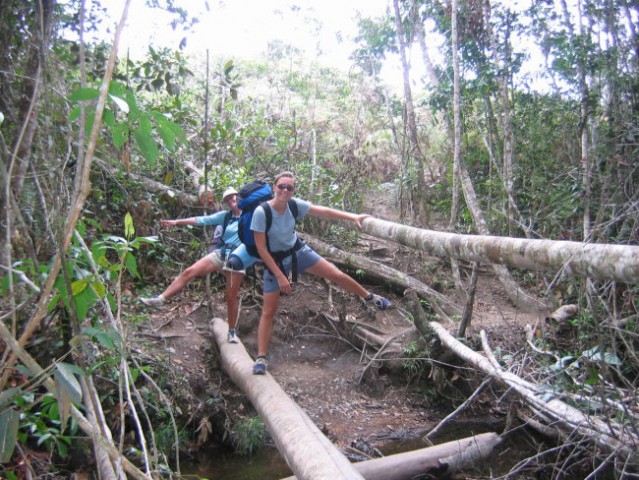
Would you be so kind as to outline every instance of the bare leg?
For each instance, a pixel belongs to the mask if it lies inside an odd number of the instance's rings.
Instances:
[[[266,356],[273,329],[273,320],[278,307],[280,295],[279,291],[264,294],[263,306],[258,328],[258,356]]]
[[[363,298],[367,296],[369,292],[364,287],[351,277],[337,268],[332,264],[323,258],[314,265],[305,271],[326,279],[338,285],[348,292],[353,293]]]
[[[237,272],[225,271],[226,285],[226,292],[227,314],[229,329],[235,329],[239,315],[239,291],[244,279],[244,274]]]
[[[175,278],[166,290],[162,293],[163,297],[167,300],[171,298],[182,290],[189,282],[195,278],[203,276],[207,274],[216,272],[220,269],[207,257],[203,257],[192,265],[186,269]]]

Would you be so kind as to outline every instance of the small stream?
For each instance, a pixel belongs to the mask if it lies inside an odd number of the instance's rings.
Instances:
[[[234,453],[229,449],[221,447],[214,448],[206,452],[200,452],[197,457],[187,462],[182,462],[181,471],[184,477],[192,477],[213,480],[279,480],[293,474],[275,447],[265,446],[250,456],[241,456]]]
[[[182,461],[181,470],[184,477],[189,478],[216,480],[280,480],[293,474],[275,447],[267,446],[261,449],[250,457],[237,455],[228,449],[220,447],[211,449],[205,452],[200,452],[198,456],[188,461]],[[485,465],[477,466],[477,472],[467,472],[480,476],[488,474],[493,475],[505,474],[517,461],[534,455],[535,445],[530,443],[530,435],[522,431],[508,436]],[[443,433],[436,439],[436,443],[443,443],[458,438],[484,433],[486,429],[485,423],[475,425],[464,422],[463,426],[454,426],[448,431]],[[380,449],[384,455],[390,455],[420,449],[427,447],[426,443],[420,438],[408,440],[393,441],[386,444]]]

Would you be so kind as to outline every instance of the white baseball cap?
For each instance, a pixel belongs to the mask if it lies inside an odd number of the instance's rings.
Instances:
[[[225,201],[228,196],[232,195],[236,195],[238,194],[237,190],[232,187],[230,187],[226,189],[223,194],[222,200]]]

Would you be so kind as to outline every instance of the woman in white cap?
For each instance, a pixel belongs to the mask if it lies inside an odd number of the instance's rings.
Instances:
[[[211,215],[169,220],[161,220],[162,227],[168,227],[188,225],[212,225],[224,227],[219,247],[184,270],[176,277],[162,294],[154,297],[140,298],[141,302],[148,306],[160,308],[171,298],[183,290],[188,283],[195,278],[223,270],[226,261],[231,252],[240,256],[245,270],[258,260],[247,253],[245,248],[237,249],[241,244],[238,234],[238,220],[242,211],[238,208],[237,191],[230,186],[223,194],[223,202],[227,204],[228,210],[222,210]],[[239,311],[238,293],[244,277],[244,270],[236,271],[224,269],[224,274],[226,278],[226,295],[229,330],[228,341],[235,344],[238,340],[235,329]]]

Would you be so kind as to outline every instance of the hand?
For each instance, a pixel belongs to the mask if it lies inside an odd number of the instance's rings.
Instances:
[[[278,284],[281,292],[286,295],[290,295],[292,292],[292,287],[286,276],[282,275],[278,276]]]
[[[358,214],[360,215],[355,215],[355,217],[353,220],[356,224],[359,229],[362,229],[363,227],[362,221],[367,218],[371,217],[371,215],[367,214]]]
[[[177,220],[161,220],[161,225],[163,228],[167,228],[178,225],[177,224]]]

